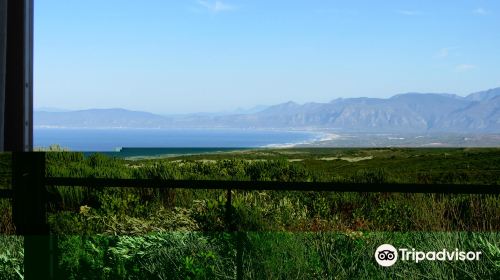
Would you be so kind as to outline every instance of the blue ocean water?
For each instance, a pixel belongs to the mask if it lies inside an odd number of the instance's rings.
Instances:
[[[97,152],[127,150],[121,148],[252,148],[273,145],[280,146],[313,141],[319,137],[318,133],[310,132],[288,131],[260,130],[236,129],[83,129],[61,128],[34,128],[34,147],[47,147],[53,144],[58,144],[73,151],[93,151]]]

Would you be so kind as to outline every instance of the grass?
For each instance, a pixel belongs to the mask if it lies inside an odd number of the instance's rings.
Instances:
[[[500,277],[500,198],[496,195],[457,195],[378,193],[331,193],[280,191],[233,191],[233,224],[242,234],[243,273],[246,279],[299,279],[405,278],[494,279]],[[50,188],[49,221],[52,231],[59,236],[61,278],[70,279],[234,279],[236,272],[236,250],[239,238],[225,231],[225,192],[220,190],[155,189],[71,188],[62,186]],[[407,183],[442,183],[499,185],[500,181],[500,149],[399,149],[308,149],[251,150],[145,160],[114,159],[98,154],[86,157],[79,153],[48,153],[46,175],[79,177],[297,181],[319,182],[324,181],[378,183],[390,182]],[[479,262],[400,262],[390,268],[383,269],[375,263],[373,256],[376,247],[384,243],[423,250],[456,249],[483,250],[485,258]],[[9,201],[0,199],[1,234],[13,234]],[[22,242],[10,236],[2,236],[9,239],[0,250],[10,260],[22,253]],[[3,263],[6,272],[0,272],[0,278],[17,277],[15,260]],[[9,164],[0,162],[0,167],[7,170]]]
[[[24,255],[23,248],[23,238],[18,236],[10,235],[0,235],[0,279],[4,280],[11,279],[22,279],[24,272],[23,259]]]
[[[500,275],[500,233],[442,232],[304,232],[299,233],[283,232],[246,232],[240,237],[243,243],[242,254],[243,279],[394,279],[398,278],[415,279],[497,279]],[[145,235],[67,235],[59,236],[58,248],[64,252],[59,259],[59,278],[64,279],[235,279],[236,271],[236,234],[220,233],[175,231],[166,233],[152,233]],[[483,251],[482,257],[477,261],[423,261],[419,263],[399,260],[394,266],[387,268],[379,266],[374,259],[375,247],[388,242],[398,248],[415,248],[422,251],[436,251],[444,249],[452,251],[456,248],[467,251]],[[0,240],[0,279],[19,279],[22,272],[22,238],[13,236],[2,236]]]
[[[500,272],[498,248],[499,244],[499,235],[495,233],[478,233],[456,232],[452,233],[434,232],[408,232],[404,233],[394,232],[354,232],[342,234],[327,232],[314,233],[252,233],[248,234],[251,250],[246,258],[245,275],[250,279],[393,279],[397,278],[416,279],[496,279]],[[489,256],[477,262],[437,262],[425,261],[418,264],[413,262],[399,261],[393,267],[383,268],[376,263],[373,256],[376,248],[383,243],[391,243],[397,248],[415,248],[425,251],[430,250],[463,248],[465,250],[481,250]],[[492,253],[489,248],[497,248]]]

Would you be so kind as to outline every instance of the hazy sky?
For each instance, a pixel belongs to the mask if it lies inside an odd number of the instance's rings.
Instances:
[[[471,92],[500,86],[500,1],[430,0],[406,1],[263,0],[42,0],[35,3],[35,107],[54,107],[72,109],[119,107],[165,114],[205,111],[221,111],[262,104],[269,105],[292,100],[298,102],[326,102],[339,97],[385,97],[404,92],[446,92],[464,95]]]

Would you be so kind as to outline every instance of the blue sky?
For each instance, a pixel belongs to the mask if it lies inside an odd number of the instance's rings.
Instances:
[[[35,107],[54,107],[72,109],[119,107],[165,114],[197,112],[217,112],[258,105],[270,105],[291,100],[298,102],[327,102],[338,97],[386,97],[405,92],[444,92],[462,95],[481,90],[500,86],[500,1],[433,0],[406,1],[250,0],[185,0],[181,1],[151,0],[146,1],[130,0],[36,0],[35,14]]]

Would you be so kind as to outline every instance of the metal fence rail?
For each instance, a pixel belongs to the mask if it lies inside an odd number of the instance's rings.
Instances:
[[[454,184],[412,184],[390,183],[353,183],[331,182],[291,182],[269,181],[237,181],[215,180],[171,180],[149,179],[119,179],[97,178],[63,178],[49,177],[45,179],[45,185],[56,186],[108,187],[129,188],[168,188],[191,189],[218,189],[249,190],[247,191],[260,190],[289,191],[317,191],[340,192],[369,192],[374,193],[383,192],[406,193],[433,193],[456,194],[500,194],[500,186],[496,185]]]

